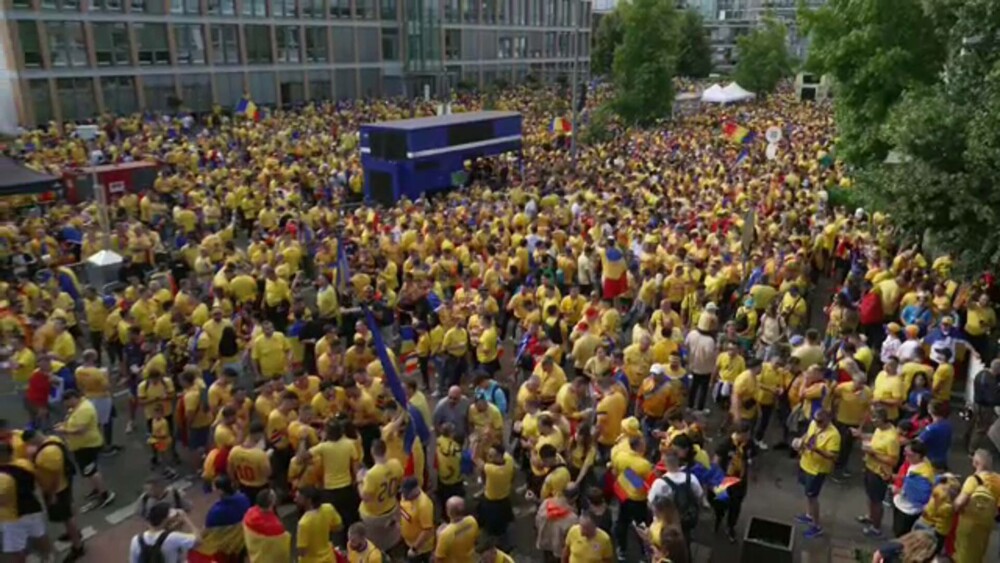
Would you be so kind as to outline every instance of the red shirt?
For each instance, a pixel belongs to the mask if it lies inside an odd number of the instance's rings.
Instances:
[[[25,398],[28,403],[36,407],[47,407],[49,398],[51,390],[50,376],[39,370],[36,370],[29,379],[27,389],[25,393]]]

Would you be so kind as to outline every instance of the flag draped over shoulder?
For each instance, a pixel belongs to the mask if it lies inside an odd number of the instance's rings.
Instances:
[[[255,506],[248,511],[243,520],[243,534],[248,556],[250,563],[291,563],[291,536],[285,529],[279,517],[272,511],[264,510],[259,507]]]
[[[228,563],[232,561],[237,561],[245,546],[243,528],[243,520],[250,507],[250,501],[241,492],[230,496],[222,498],[214,504],[207,514],[202,540],[196,549],[189,552],[188,563]]]
[[[605,279],[617,280],[625,277],[627,273],[627,266],[624,254],[621,250],[614,246],[610,246],[606,248],[602,257],[602,274]]]
[[[251,100],[249,96],[243,96],[237,103],[235,107],[235,113],[238,115],[242,115],[253,121],[259,121],[262,116],[255,103]]]

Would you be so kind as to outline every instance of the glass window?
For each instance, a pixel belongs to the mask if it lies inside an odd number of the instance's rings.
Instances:
[[[170,109],[169,100],[176,97],[174,77],[170,75],[154,75],[142,77],[146,109],[157,111],[165,111]]]
[[[170,0],[170,11],[174,14],[179,14],[196,15],[200,14],[200,0]]]
[[[75,67],[81,68],[88,66],[82,23],[76,22],[51,22],[45,22],[48,38],[48,42],[51,61],[51,66],[56,68]]]
[[[380,42],[379,35],[379,29],[372,27],[360,27],[356,29],[357,37],[357,42],[359,49],[359,62],[379,62],[379,46]]]
[[[479,33],[479,39],[481,44],[479,58],[490,60],[496,60],[498,53],[495,47],[498,43],[497,38],[497,32],[490,30],[482,30],[474,33]]]
[[[478,23],[479,0],[461,0],[462,6],[462,18],[467,23]]]
[[[132,12],[152,14],[166,14],[165,5],[165,0],[131,0],[131,8]]]
[[[267,17],[267,0],[243,0],[242,7],[242,12],[244,16]]]
[[[340,63],[356,63],[355,53],[354,28],[333,28],[334,53],[333,51],[334,61]]]
[[[379,69],[361,69],[360,72],[361,87],[362,95],[368,98],[372,98],[381,96],[381,86],[380,73]]]
[[[330,16],[334,18],[350,18],[351,16],[350,0],[328,0]]]
[[[459,22],[461,13],[459,0],[445,0],[445,4],[444,8],[445,14],[445,22]]]
[[[527,55],[527,42],[525,36],[520,36],[515,38],[514,47],[514,58],[525,58]]]
[[[276,104],[277,98],[275,75],[273,72],[251,72],[249,75],[249,93],[256,104]]]
[[[205,54],[204,31],[201,25],[174,25],[173,27],[176,50],[177,62],[178,65],[192,65],[205,64]]]
[[[239,64],[240,60],[239,45],[238,40],[239,34],[238,25],[213,25],[211,29],[211,34],[213,57],[213,64]]]
[[[301,0],[302,17],[309,18],[321,19],[325,18],[325,9],[324,0]]]
[[[16,9],[32,9],[32,4],[31,0],[12,0],[12,7]]]
[[[138,60],[140,65],[170,65],[169,50],[166,28],[165,24],[139,23],[134,25],[135,36],[138,42]]]
[[[376,16],[375,5],[375,0],[355,0],[355,17],[363,19],[372,19]]]
[[[292,18],[297,17],[296,6],[296,0],[272,0],[272,9],[274,17],[279,17]]]
[[[380,10],[380,17],[384,20],[391,20],[395,21],[397,18],[397,0],[382,0],[379,2]]]
[[[513,54],[513,43],[512,38],[501,36],[498,40],[498,58],[503,59],[512,58]]]
[[[80,11],[80,4],[79,0],[41,0],[41,9],[48,11]]]
[[[301,58],[299,28],[295,26],[280,26],[275,29],[277,48],[277,58],[278,62],[291,62],[295,63],[300,62]]]
[[[461,33],[459,30],[449,29],[445,31],[445,58],[448,60],[457,60],[461,59]]]
[[[305,89],[304,74],[299,72],[286,71],[279,73],[279,85],[282,105],[286,107],[300,104],[305,101]]]
[[[29,90],[32,106],[34,113],[34,120],[37,125],[45,124],[54,119],[50,87],[48,79],[37,79],[29,81]]]
[[[17,22],[18,35],[22,54],[23,62],[25,68],[39,68],[42,64],[42,59],[41,48],[37,25],[36,21],[29,21],[21,20]]]
[[[92,118],[97,112],[96,99],[94,89],[93,80],[87,76],[82,78],[60,78],[56,80],[57,97],[59,101],[63,120],[74,121]]]
[[[207,13],[215,15],[221,14],[222,15],[235,15],[236,11],[235,0],[207,0]]]
[[[335,70],[335,77],[336,95],[337,99],[350,99],[357,97],[356,84],[356,72],[352,69]]]
[[[207,74],[186,74],[180,76],[181,98],[185,107],[197,112],[202,112],[211,110],[212,106],[212,96],[211,75]]]
[[[306,54],[308,62],[328,62],[328,53],[327,28],[323,27],[306,27],[306,44],[307,52]]]
[[[246,91],[243,80],[243,72],[233,72],[231,73],[213,73],[215,81],[217,98],[220,104],[224,106],[234,104],[241,99]]]
[[[247,62],[251,64],[258,63],[273,63],[272,50],[272,44],[269,27],[262,25],[249,25],[245,27],[245,33],[247,57]]]
[[[492,24],[496,22],[497,0],[484,0],[481,5],[482,11],[482,23],[487,24]]]
[[[333,92],[330,71],[311,71],[308,73],[309,83],[309,98],[313,100],[329,100],[333,98]]]
[[[89,11],[98,12],[123,12],[124,8],[124,4],[123,0],[90,0],[89,7]]]
[[[390,61],[394,61],[399,60],[399,36],[397,28],[382,28],[381,33],[382,59]]]
[[[123,115],[132,114],[138,110],[138,106],[136,94],[134,77],[129,76],[117,76],[113,77],[102,77],[100,81],[105,111],[116,114]]]
[[[98,66],[131,66],[129,35],[125,23],[94,23],[93,28],[96,62]]]

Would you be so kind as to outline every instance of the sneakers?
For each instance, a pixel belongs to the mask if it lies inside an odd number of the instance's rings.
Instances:
[[[805,531],[803,535],[806,539],[815,539],[823,536],[824,532],[822,528],[814,525]]]
[[[113,503],[116,498],[116,494],[112,491],[106,491],[100,498],[97,508],[103,508]]]
[[[756,440],[755,444],[758,449],[762,451],[766,451],[770,448],[769,447],[765,442],[761,440]]]
[[[125,432],[126,434],[130,434],[133,433],[134,429],[134,425],[132,421],[128,421],[126,425]]]
[[[734,544],[737,542],[737,538],[735,529],[731,528],[729,528],[726,532],[726,536],[729,542]]]
[[[881,538],[883,534],[881,530],[871,525],[867,525],[862,529],[862,534],[870,538]]]
[[[868,515],[860,515],[855,518],[856,522],[866,526],[871,526],[873,523],[871,519],[870,519]]]
[[[795,521],[800,524],[813,526],[813,519],[810,515],[806,514],[800,514],[795,517]]]

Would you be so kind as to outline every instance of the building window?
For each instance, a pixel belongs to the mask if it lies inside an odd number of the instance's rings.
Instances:
[[[328,0],[329,6],[330,16],[334,18],[350,18],[351,16],[350,0]]]
[[[397,28],[382,28],[381,33],[382,59],[390,61],[395,61],[399,60],[399,36]]]
[[[380,71],[377,69],[361,69],[360,73],[362,96],[369,98],[377,97],[381,96],[381,88]]]
[[[170,65],[168,38],[165,24],[158,24],[140,23],[134,25],[135,36],[138,41],[138,59],[140,65]]]
[[[165,0],[131,0],[131,8],[132,12],[141,13],[160,15],[166,14],[165,5]]]
[[[272,0],[272,9],[274,17],[294,18],[297,17],[296,6],[296,0]]]
[[[325,11],[324,0],[301,0],[302,14],[304,18],[322,19],[325,18]]]
[[[72,121],[88,119],[94,116],[97,112],[96,100],[92,78],[86,77],[84,78],[60,78],[56,80],[57,97],[59,101],[63,120]]]
[[[492,24],[496,23],[497,0],[484,0],[481,5],[482,11],[482,23],[487,24]],[[503,0],[501,0],[502,4]]]
[[[180,76],[181,98],[185,106],[190,109],[197,112],[209,111],[212,107],[212,96],[211,75],[207,74],[189,74]]]
[[[235,25],[213,25],[211,31],[213,58],[213,64],[239,64],[239,58],[238,27]]]
[[[333,87],[329,71],[311,71],[308,73],[309,83],[309,98],[312,100],[329,100],[333,98]]]
[[[246,91],[244,84],[242,71],[235,73],[215,73],[214,76],[216,88],[216,93],[219,103],[225,106],[237,103],[243,96]]]
[[[461,57],[461,31],[449,29],[445,31],[445,58],[448,60],[459,60]]]
[[[458,22],[460,19],[460,7],[459,0],[445,0],[445,4],[444,8],[445,14],[445,22]]]
[[[526,37],[520,36],[515,38],[514,49],[514,58],[523,58],[527,57],[527,42]]]
[[[41,0],[41,9],[47,11],[80,11],[80,4],[79,0]]]
[[[267,15],[267,0],[243,0],[242,9],[243,16],[266,17]]]
[[[146,109],[157,111],[167,111],[170,107],[170,101],[176,97],[176,93],[174,81],[174,77],[170,75],[156,75],[142,77]]]
[[[357,94],[356,87],[356,72],[352,69],[335,70],[335,77],[336,95],[337,99],[348,99],[355,98]]]
[[[279,85],[282,105],[286,107],[301,103],[305,101],[305,89],[304,74],[300,72],[281,72],[279,75]]]
[[[379,62],[379,48],[380,44],[379,29],[372,27],[360,27],[356,29],[357,39],[357,44],[359,48],[359,53],[358,62],[364,63],[373,62]]]
[[[129,35],[125,23],[97,23],[93,25],[96,62],[98,66],[128,66],[132,64],[130,56]]]
[[[334,52],[333,50],[334,61],[341,63],[356,63],[355,50],[354,28],[348,27],[333,28],[333,40]]]
[[[277,48],[277,58],[278,62],[288,62],[297,63],[301,61],[300,45],[299,28],[292,26],[280,26],[275,29]]]
[[[89,11],[96,12],[123,12],[123,7],[124,5],[123,0],[90,0],[89,7]]]
[[[328,52],[327,29],[324,27],[306,27],[306,38],[307,62],[328,62]]]
[[[87,56],[82,23],[76,22],[45,22],[46,25],[51,62],[51,66],[55,68],[76,67],[83,67],[88,66]]]
[[[17,22],[18,34],[23,61],[24,68],[39,68],[42,64],[42,59],[41,48],[37,25],[37,21],[29,21],[21,20]]]
[[[32,8],[32,4],[31,0],[12,0],[12,7],[16,9],[24,9],[29,10]]]
[[[499,59],[505,59],[513,57],[513,43],[512,38],[508,37],[499,37],[498,42],[498,55],[497,55]]]
[[[510,23],[511,17],[511,0],[498,0],[498,23],[502,24],[506,24]]]
[[[114,77],[104,77],[100,79],[102,94],[104,102],[105,111],[116,114],[123,115],[132,114],[138,110],[134,78],[130,76],[118,76]]]
[[[48,79],[29,80],[29,92],[34,113],[34,119],[36,124],[45,124],[54,119],[51,94]]]
[[[271,72],[251,72],[249,75],[249,92],[252,98],[257,105],[266,104],[276,104],[277,100],[275,73]]]
[[[262,25],[247,25],[245,29],[247,60],[249,64],[269,63],[273,63],[272,48],[272,44],[269,27]]]
[[[200,15],[200,0],[170,0],[170,12],[173,14]]]
[[[397,0],[382,0],[379,2],[380,8],[380,15],[381,19],[395,21],[397,18]]]
[[[363,19],[371,19],[375,17],[375,0],[355,0],[355,17]]]
[[[462,6],[462,18],[467,23],[478,23],[478,4],[479,0],[461,0]]]
[[[194,65],[205,64],[205,54],[204,31],[201,25],[173,25],[174,35],[176,47],[177,65]]]

